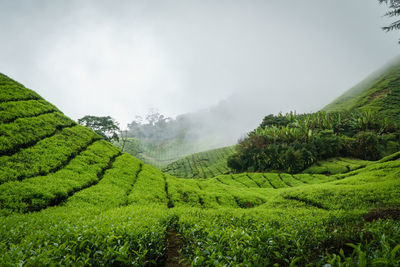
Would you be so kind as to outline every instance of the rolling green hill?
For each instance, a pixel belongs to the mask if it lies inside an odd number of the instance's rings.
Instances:
[[[169,164],[187,155],[184,149],[180,149],[178,144],[170,143],[163,146],[159,146],[155,144],[151,144],[139,139],[135,138],[127,138],[124,145],[124,152],[128,153],[133,156],[139,159],[143,162],[151,165],[159,169],[163,168]],[[122,149],[123,142],[121,140],[113,143],[118,147]]]
[[[370,75],[358,84],[352,88],[323,108],[324,112],[349,110],[375,111],[400,122],[400,55]],[[208,158],[207,153],[201,154],[203,159],[196,159],[198,154],[191,155],[170,164],[162,170],[174,175],[181,177],[206,178],[215,175],[224,173],[230,170],[226,164],[226,160],[229,155],[224,159],[225,163],[221,160],[214,162],[213,157]],[[331,161],[330,168],[341,168],[342,164],[335,166]],[[319,172],[331,173],[327,171],[324,168],[318,168]],[[216,171],[213,165],[218,165],[222,172]],[[206,174],[203,170],[207,170],[209,168],[213,170],[210,174]],[[317,166],[310,170],[317,170]],[[197,165],[202,166],[197,169]]]
[[[180,266],[177,256],[185,263],[197,266],[274,266],[322,266],[327,263],[333,266],[398,266],[400,262],[400,152],[376,162],[351,162],[344,173],[327,175],[321,174],[249,173],[218,176],[206,179],[182,179],[164,173],[119,150],[88,129],[75,123],[35,93],[0,73],[0,154],[0,266]]]
[[[210,150],[203,152],[193,154],[185,157],[181,159],[169,164],[164,168],[162,170],[167,173],[178,177],[193,178],[210,178],[220,174],[223,174],[230,171],[227,165],[227,158],[234,152],[234,147],[225,147],[221,148]]]
[[[322,109],[325,111],[335,111],[359,109],[360,110],[370,110],[377,111],[400,121],[400,57],[398,57],[393,60],[372,74],[329,104]]]

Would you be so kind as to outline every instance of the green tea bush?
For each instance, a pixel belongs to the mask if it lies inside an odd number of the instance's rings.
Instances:
[[[88,128],[78,125],[69,128],[65,128],[53,136],[38,141],[34,146],[23,149],[10,156],[4,156],[0,157],[0,184],[8,181],[21,180],[34,176],[41,175],[45,175],[58,169],[63,167],[69,161],[95,141],[100,139],[100,137]]]
[[[113,157],[117,156],[120,153],[118,149],[105,141],[98,141],[87,147],[89,148],[78,155],[63,168],[57,172],[42,176],[33,177],[22,181],[13,181],[4,183],[0,185],[0,213],[8,214],[12,212],[26,212],[40,210],[49,206],[58,204],[66,199],[74,193],[92,185],[98,182],[102,174],[109,166]]]
[[[45,114],[36,117],[20,118],[11,123],[5,124],[0,124],[0,155],[12,154],[18,151],[25,146],[29,146],[37,142],[46,137],[53,135],[60,129],[66,127],[70,127],[77,124],[75,122],[62,114],[58,112]]]
[[[168,165],[164,168],[162,170],[167,173],[178,177],[191,178],[210,178],[221,174],[228,173],[230,170],[227,164],[227,158],[234,153],[234,148],[230,146],[193,154],[176,161]]]
[[[0,123],[7,123],[12,121],[18,118],[26,117],[30,117],[37,116],[42,114],[47,113],[58,111],[56,107],[44,100],[27,100],[29,101],[8,102],[0,103]]]
[[[169,218],[166,210],[135,206],[131,206],[103,211],[91,208],[80,209],[76,208],[54,208],[35,214],[10,216],[2,219],[2,224],[0,228],[0,266],[14,266],[18,265],[31,266],[145,266],[163,264],[166,250],[165,241]]]
[[[128,196],[128,204],[146,204],[150,203],[156,206],[166,207],[168,202],[168,201],[165,189],[165,180],[162,172],[149,165],[144,164],[142,169],[137,178],[135,185],[132,190]]]

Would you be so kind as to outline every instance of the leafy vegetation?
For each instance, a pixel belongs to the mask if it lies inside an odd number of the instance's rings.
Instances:
[[[372,74],[326,106],[323,110],[328,112],[330,111],[357,110],[366,111],[370,110],[378,112],[384,117],[390,120],[400,121],[400,83],[399,79],[400,71],[400,58],[398,57]]]
[[[294,265],[301,266],[306,264],[321,265],[328,263],[338,266],[344,263],[351,265],[358,264],[361,258],[368,266],[396,266],[398,261],[399,227],[395,209],[384,208],[398,205],[399,161],[378,162],[352,172],[333,176],[325,176],[325,181],[308,174],[291,175],[263,174],[227,175],[209,179],[181,179],[163,174],[151,166],[144,165],[127,154],[115,158],[112,168],[108,169],[100,182],[73,195],[62,206],[45,209],[39,213],[3,217],[3,226],[0,230],[7,241],[2,240],[0,248],[0,261],[2,265],[14,262],[23,262],[28,265],[50,264],[60,262],[67,265],[86,264],[162,264],[165,260],[167,232],[173,226],[183,239],[182,258],[195,266],[233,264],[253,265],[266,264]],[[282,179],[282,189],[260,186],[265,178]],[[316,180],[315,184],[307,182],[312,179]],[[129,166],[126,170],[121,166]]]
[[[77,125],[70,128],[65,128],[55,135],[37,142],[34,146],[19,150],[18,152],[9,156],[0,157],[0,184],[10,181],[21,180],[31,177],[41,175],[45,175],[58,169],[62,168],[73,158],[95,141],[100,139],[100,137],[90,130],[80,125]]]
[[[1,87],[0,96],[0,103],[12,101],[34,100],[38,100],[42,98],[35,92],[31,90],[26,88],[22,85],[19,83],[0,73],[0,89]]]
[[[357,169],[365,167],[374,162],[357,159],[351,158],[331,158],[329,159],[317,162],[308,168],[303,171],[303,173],[318,174],[323,174],[330,175],[349,172]]]
[[[91,129],[102,137],[104,140],[109,141],[116,140],[114,141],[119,141],[119,137],[118,135],[120,131],[118,124],[114,119],[109,116],[102,117],[94,116],[87,115],[82,118],[78,119],[78,123]]]
[[[243,139],[236,147],[237,153],[229,157],[227,165],[236,171],[254,171],[281,170],[292,173],[301,171],[318,161],[339,156],[352,157],[367,160],[375,160],[399,150],[400,144],[399,125],[385,118],[374,112],[319,112],[311,114],[303,114],[299,115],[292,113],[284,115],[280,114],[276,117],[271,115],[266,117],[260,127],[249,133],[247,138]]]
[[[196,153],[185,157],[181,159],[169,164],[165,168],[161,169],[165,172],[178,177],[195,178],[210,178],[222,174],[226,173],[230,171],[226,163],[227,159],[234,151],[234,147],[222,147],[224,148],[215,149],[203,152]]]
[[[58,171],[44,176],[38,176],[20,181],[12,181],[4,183],[0,185],[0,209],[1,213],[6,214],[13,212],[28,212],[42,209],[48,206],[57,204],[64,200],[70,195],[96,183],[102,178],[103,173],[109,166],[112,162],[113,157],[117,156],[119,152],[118,149],[109,144],[104,141],[97,141],[91,145],[84,151],[71,160],[65,167]]]
[[[195,179],[179,178],[161,171],[119,150],[89,129],[74,123],[57,111],[51,113],[19,112],[17,106],[7,104],[3,114],[17,114],[12,116],[4,115],[4,142],[13,144],[6,154],[0,155],[0,266],[126,266],[164,266],[175,241],[170,236],[173,231],[181,241],[180,256],[183,263],[195,266],[277,266],[398,266],[400,257],[400,151],[376,161],[368,161],[344,157],[335,157],[320,161],[299,174],[268,172],[211,175],[219,172],[206,172],[204,168],[219,168],[218,162],[232,152],[231,148],[212,151],[190,157],[201,175]],[[265,119],[266,127],[288,130],[287,140],[295,140],[299,125],[294,124],[300,118],[314,135],[330,137],[319,144],[326,156],[336,149],[329,149],[331,144],[336,144],[336,138],[356,141],[360,128],[353,128],[352,123],[338,124],[331,120],[328,134],[320,113],[314,121],[306,115],[300,115],[293,121],[284,116],[278,117],[282,124],[273,127],[275,116]],[[360,120],[355,125],[363,125],[363,133],[368,132],[359,141],[370,143],[371,131],[378,139],[378,145],[388,143],[397,138],[388,121]],[[0,74],[0,86],[14,82]],[[29,140],[14,142],[14,135]],[[28,101],[12,101],[24,106]],[[36,130],[24,132],[29,126]],[[367,147],[368,154],[375,146]],[[391,149],[397,148],[395,144],[390,144]],[[378,148],[389,152],[388,147]]]
[[[47,113],[58,111],[56,107],[47,102],[43,100],[26,100],[28,101],[6,102],[0,103],[0,123],[8,123],[13,121],[18,118],[25,117],[31,117],[36,116]]]
[[[9,155],[17,152],[22,148],[31,146],[42,139],[53,135],[63,128],[72,126],[76,124],[75,122],[60,113],[56,112],[54,113],[45,114],[34,117],[20,118],[11,123],[1,124],[0,127],[0,155]]]

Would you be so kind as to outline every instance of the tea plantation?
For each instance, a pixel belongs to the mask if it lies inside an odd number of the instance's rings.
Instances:
[[[356,110],[360,110],[364,111],[369,110],[378,111],[386,116],[398,121],[400,120],[400,84],[399,80],[400,70],[400,57],[398,57],[370,75],[365,79],[326,106],[322,110],[329,111]]]
[[[167,165],[163,170],[165,172],[178,177],[193,178],[208,178],[213,177],[217,175],[226,173],[231,171],[230,170],[227,165],[227,160],[230,155],[234,153],[234,146],[230,147],[226,147],[210,150],[203,152],[193,154],[173,162]]]
[[[216,266],[400,266],[400,153],[396,153],[377,161],[364,161],[342,158],[329,159],[312,166],[301,174],[271,173],[253,173],[225,174],[218,164],[208,172],[197,165],[198,175],[193,170],[187,174],[198,179],[178,178],[144,163],[104,141],[96,134],[66,117],[55,107],[27,88],[5,76],[0,76],[0,266],[177,266],[181,265]],[[202,154],[194,155],[195,163],[201,162]],[[228,149],[218,152],[225,155],[230,153]],[[213,152],[211,157],[223,157]]]

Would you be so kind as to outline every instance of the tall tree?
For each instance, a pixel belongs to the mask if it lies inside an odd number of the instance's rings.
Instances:
[[[119,125],[119,123],[109,116],[101,117],[100,117],[88,115],[80,119],[78,119],[78,123],[82,125],[90,128],[93,130],[105,139],[105,140],[110,141],[114,140],[119,142],[119,138],[118,134],[120,130]]]

